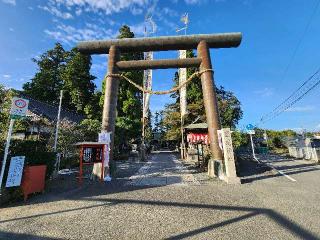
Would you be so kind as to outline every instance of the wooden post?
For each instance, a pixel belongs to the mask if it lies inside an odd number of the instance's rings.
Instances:
[[[79,174],[79,183],[81,186],[83,179],[82,181],[83,173],[83,162],[84,154],[84,150],[83,146],[80,146],[80,155],[79,153],[80,157],[80,161]]]
[[[105,87],[105,91],[103,111],[102,126],[102,130],[105,131],[111,132],[110,155],[110,164],[113,160],[113,150],[114,144],[115,126],[116,114],[118,94],[119,82],[119,77],[112,76],[108,76],[106,80]],[[120,60],[120,52],[118,48],[112,45],[109,50],[108,69],[108,74],[117,74],[120,72],[116,66],[116,62]]]
[[[210,159],[208,166],[208,173],[210,177],[214,176],[214,166],[213,161],[218,160],[222,161],[223,159],[222,152],[219,146],[218,134],[217,130],[220,130],[221,127],[219,117],[217,99],[215,90],[215,86],[213,76],[213,72],[208,71],[201,74],[201,79],[203,95],[205,109],[207,122],[208,126],[208,130],[210,145],[210,150],[212,154],[212,159]],[[206,69],[212,69],[209,49],[207,44],[205,41],[201,41],[198,45],[197,49],[198,53],[198,57],[203,58],[200,66],[200,71]]]

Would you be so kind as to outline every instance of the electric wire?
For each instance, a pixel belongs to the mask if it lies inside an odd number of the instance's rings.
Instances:
[[[306,95],[320,84],[320,68],[312,75],[296,90],[278,106],[282,106],[281,107],[277,107],[270,112],[270,113],[265,115],[261,118],[259,123],[256,125],[272,120],[278,116],[282,113],[289,109],[295,104],[306,96]]]

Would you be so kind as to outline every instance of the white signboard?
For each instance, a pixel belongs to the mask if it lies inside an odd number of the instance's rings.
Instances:
[[[253,135],[254,133],[255,135],[255,130],[247,130],[246,132],[249,134]]]
[[[187,91],[186,86],[183,86],[180,90],[180,104],[181,114],[181,118],[185,116],[187,113],[187,104],[186,93]],[[187,80],[187,69],[185,68],[180,68],[179,71],[179,85],[180,85]],[[179,58],[181,59],[185,59],[186,57],[186,50],[179,50]]]
[[[17,157],[12,157],[11,160],[8,175],[6,183],[6,187],[9,187],[20,186],[22,177],[23,170],[24,166],[25,156],[15,156]]]
[[[111,132],[104,131],[100,133],[99,132],[98,141],[98,142],[103,143],[110,143],[111,139],[110,136],[111,138]]]
[[[16,118],[23,117],[25,116],[28,109],[29,100],[21,98],[15,97],[13,97],[12,102],[11,108],[10,112],[11,118]]]

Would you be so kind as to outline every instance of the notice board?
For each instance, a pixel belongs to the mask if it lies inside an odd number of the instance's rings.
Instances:
[[[20,186],[23,172],[25,157],[26,156],[16,156],[11,158],[8,174],[6,183],[6,187],[9,187]]]

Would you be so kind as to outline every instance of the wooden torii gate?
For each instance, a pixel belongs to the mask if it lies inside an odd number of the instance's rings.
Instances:
[[[207,34],[163,37],[145,38],[131,38],[107,40],[89,41],[80,42],[77,47],[80,52],[86,54],[109,54],[108,67],[108,75],[105,86],[105,91],[102,124],[102,130],[112,132],[111,143],[110,161],[113,161],[113,153],[116,111],[119,83],[119,77],[117,75],[120,71],[154,69],[200,67],[200,71],[205,70],[201,75],[201,80],[205,110],[208,127],[210,149],[212,156],[211,162],[209,162],[208,171],[212,176],[213,170],[212,160],[218,160],[223,161],[223,156],[219,146],[217,130],[221,129],[216,95],[212,67],[209,48],[226,48],[237,47],[241,44],[242,33],[225,33],[223,34]],[[185,49],[197,49],[198,58],[174,59],[152,60],[124,61],[120,61],[120,54],[128,52],[141,52],[156,51],[179,50]]]

